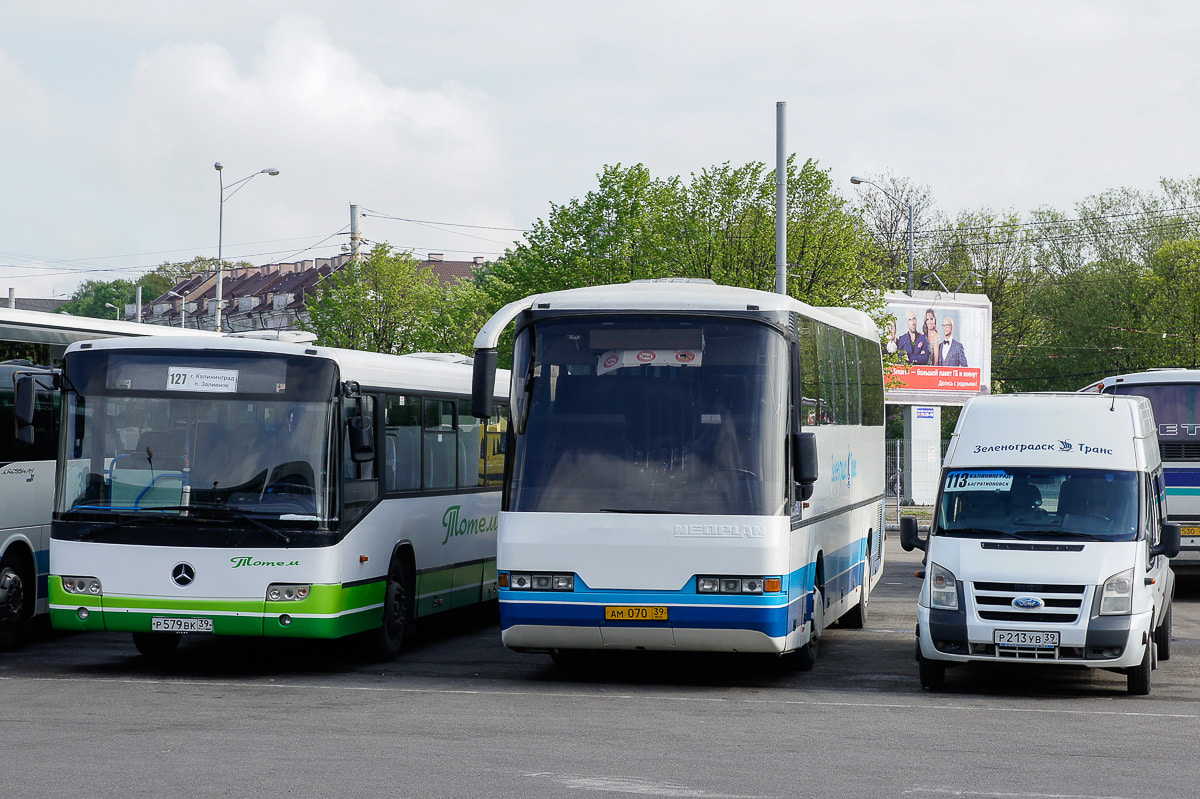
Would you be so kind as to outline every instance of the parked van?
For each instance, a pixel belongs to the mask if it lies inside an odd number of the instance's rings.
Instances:
[[[927,539],[920,539],[915,517],[901,518],[901,542],[904,550],[925,549],[924,577],[918,603],[917,654],[921,687],[938,690],[943,684],[947,665],[966,662],[1035,663],[1102,668],[1126,674],[1129,693],[1147,695],[1156,661],[1169,659],[1174,578],[1168,562],[1180,549],[1180,527],[1166,522],[1165,486],[1151,405],[1144,397],[1068,394],[980,395],[963,406],[944,462],[939,492]]]

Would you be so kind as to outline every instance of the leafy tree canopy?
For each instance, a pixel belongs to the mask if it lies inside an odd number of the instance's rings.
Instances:
[[[461,349],[481,323],[483,298],[480,289],[469,282],[442,286],[430,268],[407,253],[394,251],[386,242],[375,246],[361,262],[348,264],[325,279],[308,302],[308,318],[302,327],[317,334],[319,343],[323,345],[395,354]]]

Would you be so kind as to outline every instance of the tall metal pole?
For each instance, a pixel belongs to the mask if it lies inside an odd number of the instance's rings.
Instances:
[[[913,288],[913,207],[912,203],[908,203],[908,261],[907,284],[907,294],[911,297]]]
[[[219,179],[219,230],[216,296],[215,331],[221,332],[222,322],[223,284],[223,261],[222,254],[223,232],[223,204],[225,198],[223,184],[223,168],[220,162],[216,162],[213,167],[218,171]]]
[[[776,263],[775,289],[776,293],[787,295],[787,171],[785,123],[786,119],[786,102],[777,102],[777,157],[776,180]]]
[[[352,263],[356,264],[360,261],[361,239],[361,235],[359,227],[359,219],[358,206],[354,204],[350,204],[351,225],[350,238]]]

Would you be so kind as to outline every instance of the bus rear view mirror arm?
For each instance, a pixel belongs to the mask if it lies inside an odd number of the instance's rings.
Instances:
[[[900,519],[900,529],[901,545],[904,550],[909,552],[915,549],[926,550],[927,543],[919,537],[917,517],[909,516],[905,516]]]

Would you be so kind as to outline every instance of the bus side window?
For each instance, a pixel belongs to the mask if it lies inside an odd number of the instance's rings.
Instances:
[[[470,399],[460,399],[457,403],[458,428],[457,433],[457,483],[459,488],[473,488],[484,484],[479,455],[482,451],[482,434],[484,430],[479,419],[471,415]]]
[[[457,445],[454,426],[455,404],[453,400],[426,399],[424,405],[423,461],[424,483],[425,489],[450,489],[455,487]]]
[[[387,399],[385,423],[384,469],[385,491],[402,491],[415,490],[421,488],[421,417],[422,401],[420,397],[391,395]]]
[[[483,462],[481,486],[501,486],[503,479],[507,449],[508,411],[506,403],[498,403],[491,417],[488,421],[481,454]]]

